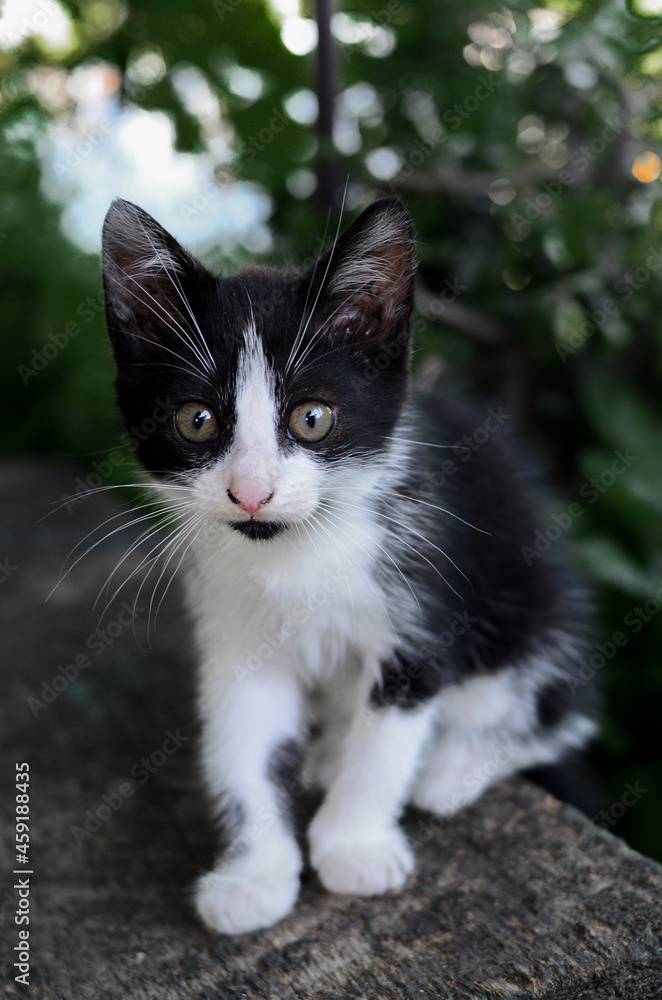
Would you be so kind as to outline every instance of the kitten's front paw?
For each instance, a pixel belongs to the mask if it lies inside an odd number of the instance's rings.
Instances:
[[[414,868],[414,858],[400,829],[391,829],[378,834],[359,839],[338,841],[329,846],[318,848],[311,841],[311,859],[325,888],[331,892],[370,896],[381,894],[389,890],[400,889]]]
[[[289,913],[295,903],[299,889],[298,865],[293,872],[291,864],[284,864],[280,867],[255,866],[252,870],[245,865],[236,864],[206,873],[197,882],[195,900],[197,911],[202,921],[209,929],[226,934],[240,934],[271,926]]]

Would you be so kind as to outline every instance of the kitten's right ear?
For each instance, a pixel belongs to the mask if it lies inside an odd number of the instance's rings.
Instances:
[[[316,270],[320,270],[323,293],[318,310],[320,325],[330,340],[352,343],[366,353],[382,349],[393,337],[408,339],[409,327],[413,306],[416,253],[414,230],[410,217],[401,201],[396,198],[386,198],[373,203],[343,232]]]
[[[191,317],[187,289],[206,272],[154,218],[133,203],[117,198],[112,203],[104,222],[102,240],[102,261],[108,331],[118,360],[135,361],[146,353],[151,354],[157,345],[168,342],[190,328]]]

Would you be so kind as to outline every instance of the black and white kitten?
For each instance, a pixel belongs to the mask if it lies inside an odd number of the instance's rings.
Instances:
[[[117,364],[116,394],[128,427],[146,425],[165,399],[169,414],[136,448],[158,494],[184,522],[181,545],[188,547],[187,590],[196,625],[200,660],[199,693],[204,774],[219,813],[229,819],[229,849],[196,885],[197,910],[208,928],[234,934],[271,925],[289,912],[297,897],[302,860],[288,807],[293,792],[314,780],[326,793],[307,833],[311,861],[323,885],[332,892],[371,895],[402,887],[415,862],[397,820],[406,802],[445,816],[475,799],[487,784],[520,769],[555,761],[568,749],[583,746],[595,728],[568,682],[580,665],[573,592],[550,558],[524,558],[537,527],[528,485],[499,438],[499,411],[492,411],[490,433],[475,434],[486,418],[443,398],[414,398],[409,375],[415,262],[414,234],[409,216],[397,198],[374,203],[343,233],[316,266],[301,273],[252,268],[234,276],[214,276],[193,259],[155,220],[131,203],[117,199],[106,217],[102,242],[107,321]]]

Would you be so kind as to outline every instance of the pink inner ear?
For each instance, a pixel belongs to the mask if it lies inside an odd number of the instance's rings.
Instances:
[[[345,310],[337,314],[330,324],[330,336],[335,337],[341,334],[345,334],[350,335],[353,329],[355,329],[361,320],[361,312],[357,309]]]
[[[364,344],[371,341],[377,344],[388,338],[392,332],[393,325],[392,320],[397,317],[392,315],[388,307],[384,308],[384,304],[382,300],[366,294],[354,307],[340,311],[336,316],[328,317],[322,325],[329,339],[346,343]]]

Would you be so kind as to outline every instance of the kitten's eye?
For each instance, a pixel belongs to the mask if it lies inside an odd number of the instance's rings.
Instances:
[[[305,442],[315,442],[323,439],[332,429],[334,422],[334,411],[324,403],[312,401],[298,405],[292,412],[288,424],[288,430],[291,436],[298,440]]]
[[[196,443],[210,441],[218,436],[218,426],[216,418],[212,411],[205,404],[198,402],[187,402],[178,408],[175,413],[175,423],[178,431],[185,440]]]

